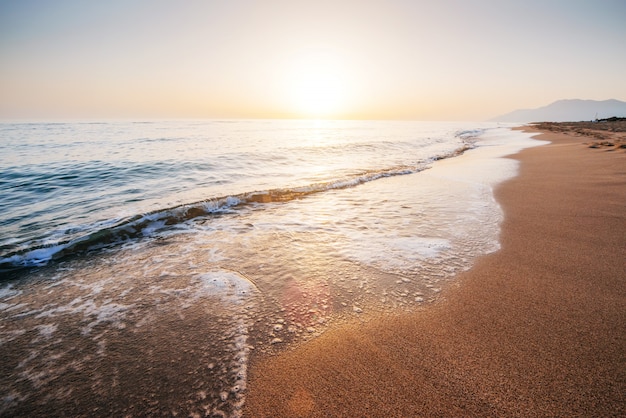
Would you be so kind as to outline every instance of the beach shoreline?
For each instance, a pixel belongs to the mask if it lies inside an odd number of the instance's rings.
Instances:
[[[624,278],[626,251],[626,224],[624,176],[625,151],[621,148],[584,146],[585,139],[562,131],[538,131],[532,127],[521,128],[538,132],[537,139],[552,141],[549,145],[526,149],[511,157],[522,162],[519,175],[496,188],[496,198],[506,212],[501,234],[501,251],[481,257],[470,271],[461,274],[443,292],[439,302],[411,313],[342,326],[279,356],[258,359],[251,363],[244,416],[287,416],[291,417],[346,416],[613,416],[626,415],[626,284]]]

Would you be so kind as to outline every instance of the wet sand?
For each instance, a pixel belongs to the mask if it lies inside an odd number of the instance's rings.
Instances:
[[[548,145],[527,149],[512,157],[521,160],[520,176],[501,185],[495,193],[505,212],[500,251],[483,257],[443,291],[439,301],[412,314],[372,319],[339,327],[295,349],[274,357],[257,359],[251,364],[244,417],[303,417],[524,416],[626,416],[626,150],[611,148],[589,148],[583,139],[563,132],[550,132],[538,138],[553,141]]]

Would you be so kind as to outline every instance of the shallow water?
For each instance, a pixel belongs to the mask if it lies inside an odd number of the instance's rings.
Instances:
[[[469,268],[476,257],[498,249],[498,227],[503,215],[492,194],[494,185],[516,174],[517,162],[498,157],[532,144],[527,134],[500,129],[484,131],[475,148],[457,157],[435,162],[431,168],[411,174],[381,178],[352,187],[331,189],[284,201],[249,204],[221,212],[204,214],[164,227],[157,227],[140,237],[34,269],[0,288],[0,350],[4,359],[0,381],[2,401],[0,411],[8,414],[111,415],[159,415],[238,416],[245,399],[247,369],[250,356],[268,355],[314,337],[337,322],[370,314],[414,308],[435,299],[444,283],[456,273]]]
[[[246,120],[208,121],[180,121],[73,123],[0,123],[0,275],[15,268],[44,265],[49,261],[90,248],[150,234],[156,229],[210,213],[223,212],[242,205],[273,200],[285,200],[330,189],[348,187],[382,177],[421,171],[434,159],[451,155],[468,145],[469,140],[482,126],[456,123],[394,122],[374,121],[296,121]]]

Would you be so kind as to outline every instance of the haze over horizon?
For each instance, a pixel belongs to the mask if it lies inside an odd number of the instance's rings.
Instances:
[[[560,99],[626,100],[626,24],[626,3],[619,0],[586,1],[540,0],[502,2],[493,0],[466,2],[456,0],[428,1],[267,1],[132,1],[86,2],[77,0],[0,2],[0,119],[37,118],[309,118],[460,120],[483,120],[517,109],[543,106]]]

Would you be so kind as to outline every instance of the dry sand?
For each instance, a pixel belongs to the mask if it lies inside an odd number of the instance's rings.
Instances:
[[[444,292],[440,301],[415,313],[347,325],[332,330],[297,349],[253,363],[250,371],[249,392],[244,415],[250,417],[293,417],[534,416],[626,416],[626,154],[625,150],[589,149],[581,139],[562,132],[552,132],[540,138],[554,141],[549,145],[528,149],[513,157],[522,161],[520,176],[500,186],[496,195],[505,210],[501,251],[481,258],[471,270],[461,275]]]

